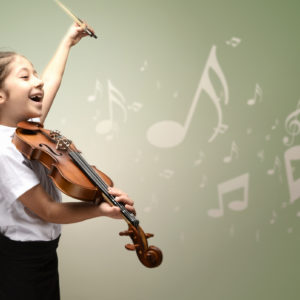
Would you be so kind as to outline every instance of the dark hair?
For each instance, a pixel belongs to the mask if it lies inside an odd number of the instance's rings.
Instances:
[[[6,78],[8,76],[10,69],[9,71],[9,66],[14,59],[17,54],[17,53],[10,51],[0,51],[0,88],[2,88],[3,83]]]

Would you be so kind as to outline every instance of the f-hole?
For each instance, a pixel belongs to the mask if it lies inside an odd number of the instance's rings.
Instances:
[[[62,153],[58,153],[54,151],[53,150],[53,149],[46,144],[41,144],[43,143],[39,144],[40,147],[44,147],[42,146],[46,147],[49,151],[50,152],[54,155],[57,156],[62,156],[63,154]]]

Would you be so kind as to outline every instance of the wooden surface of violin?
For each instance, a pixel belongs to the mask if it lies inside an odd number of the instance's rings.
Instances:
[[[148,246],[147,239],[153,236],[153,234],[144,233],[143,229],[139,226],[139,222],[132,213],[126,210],[125,206],[121,203],[117,202],[112,195],[108,193],[108,186],[112,186],[113,182],[109,177],[94,166],[89,165],[75,146],[70,140],[61,135],[59,131],[51,131],[43,128],[42,124],[35,122],[20,122],[13,137],[13,142],[19,151],[30,160],[39,160],[49,171],[49,176],[60,190],[68,196],[84,201],[91,201],[96,205],[106,200],[110,205],[118,206],[124,219],[128,224],[128,230],[120,233],[120,235],[126,235],[130,237],[133,243],[125,246],[127,250],[135,250],[139,259],[144,266],[151,268],[159,266],[162,261],[162,253],[160,249],[154,246]]]

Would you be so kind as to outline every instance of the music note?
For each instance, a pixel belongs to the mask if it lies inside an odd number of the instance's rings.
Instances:
[[[236,141],[233,141],[231,147],[231,149],[230,154],[223,159],[224,163],[230,163],[232,160],[234,155],[235,155],[237,159],[239,154],[239,149],[236,143],[234,142]]]
[[[94,102],[96,99],[98,93],[99,93],[101,98],[103,94],[103,87],[99,80],[97,78],[96,81],[94,91],[92,95],[88,96],[87,101],[90,102]]]
[[[277,118],[274,123],[274,125],[272,125],[271,129],[274,130],[278,127],[279,123],[279,121]]]
[[[110,80],[108,80],[108,92],[109,114],[109,118],[105,120],[100,121],[96,126],[96,129],[97,133],[102,134],[107,134],[112,132],[117,127],[114,121],[114,113],[113,115],[114,107],[113,109],[114,104],[120,108],[122,110],[123,114],[123,122],[127,122],[127,110],[125,105],[126,101],[126,100],[119,90],[112,84]],[[111,139],[111,135],[110,138],[108,139]]]
[[[249,135],[253,133],[253,129],[252,128],[248,128],[246,131],[247,135]]]
[[[286,131],[290,137],[285,136],[283,139],[283,143],[287,146],[291,146],[294,144],[295,138],[300,132],[300,123],[299,119],[300,113],[300,100],[299,100],[297,105],[297,109],[289,115],[286,119],[285,123],[285,127]]]
[[[144,72],[148,67],[148,62],[146,59],[140,69],[141,72]]]
[[[161,178],[162,177],[166,179],[170,179],[174,174],[174,171],[169,169],[166,169],[164,170],[159,174]]]
[[[238,46],[241,42],[241,39],[236,37],[232,37],[230,40],[226,41],[226,44],[232,46],[234,48]]]
[[[300,160],[300,146],[295,146],[291,148],[290,148],[286,151],[284,155],[286,171],[288,182],[289,191],[290,197],[290,201],[291,203],[295,202],[299,197],[300,199],[300,178],[299,178],[295,180],[293,173],[292,162],[292,161],[296,160]]]
[[[202,178],[199,186],[201,189],[205,187],[207,182],[207,176],[206,175],[202,175]]]
[[[176,98],[174,99],[178,98],[179,94],[176,90],[173,94],[173,98]]]
[[[272,226],[275,222],[277,217],[277,214],[274,209],[272,213],[272,218],[270,219],[270,223]]]
[[[244,191],[242,200],[239,200],[231,201],[228,205],[229,208],[234,211],[241,211],[246,209],[248,205],[248,193],[249,179],[249,175],[250,174],[246,173],[242,175],[224,182],[218,185],[218,193],[219,207],[216,209],[211,209],[207,212],[210,217],[214,217],[214,218],[223,216],[224,215],[223,196],[228,193],[241,189],[245,190]]]
[[[210,76],[210,68],[214,71],[218,77],[224,89],[224,104],[228,104],[229,99],[228,92],[228,86],[225,77],[216,57],[216,46],[213,46],[210,52],[193,99],[186,118],[183,125],[176,121],[168,120],[161,121],[152,125],[147,132],[147,138],[150,143],[156,147],[165,148],[175,147],[181,143],[184,139],[190,126],[198,102],[203,91],[206,92],[209,96],[216,108],[218,119],[218,124],[208,142],[212,142],[219,133],[224,133],[229,127],[223,123],[221,103],[220,99],[217,95],[212,83]]]
[[[257,83],[255,87],[254,97],[248,100],[247,103],[250,106],[254,105],[258,101],[262,102],[262,98],[263,92],[261,88]]]
[[[279,180],[282,182],[281,169],[281,162],[278,156],[276,156],[274,162],[273,168],[269,169],[267,172],[268,175],[274,175],[276,171],[277,169],[278,171]]]
[[[196,166],[200,165],[203,161],[203,160],[205,157],[205,156],[204,152],[200,151],[199,154],[199,158],[195,161],[194,162],[194,166]]]
[[[134,111],[134,112],[138,112],[143,106],[143,104],[138,102],[135,102],[128,106],[128,109]]]
[[[261,162],[265,161],[264,160],[264,150],[262,150],[258,152],[257,155]]]

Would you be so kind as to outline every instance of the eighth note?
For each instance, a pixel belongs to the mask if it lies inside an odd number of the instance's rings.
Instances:
[[[100,95],[100,97],[102,97],[103,91],[103,87],[99,80],[97,79],[96,78],[96,82],[94,91],[92,95],[88,96],[87,101],[90,102],[94,102],[96,99],[97,93],[101,94]]]
[[[234,142],[236,141],[233,141],[231,146],[231,150],[229,156],[224,157],[223,161],[225,162],[223,163],[230,163],[232,160],[234,155],[235,155],[237,159],[239,154],[239,149],[236,143]]]
[[[140,68],[140,71],[143,72],[148,68],[148,62],[146,59],[143,64]]]
[[[246,209],[248,206],[248,197],[249,177],[249,173],[246,173],[242,175],[224,182],[218,185],[218,193],[219,207],[215,209],[211,209],[207,212],[210,217],[214,217],[214,218],[223,216],[224,214],[224,203],[223,196],[228,193],[235,191],[242,188],[244,192],[243,194],[243,198],[244,199],[240,200],[231,201],[228,206],[231,210],[237,211],[241,211]]]
[[[278,174],[280,182],[282,182],[281,169],[281,162],[278,156],[276,156],[274,162],[273,168],[269,169],[267,172],[268,175],[274,175],[276,171],[276,169],[278,170]]]
[[[248,100],[247,103],[250,106],[254,105],[258,101],[262,102],[262,98],[263,92],[261,88],[257,83],[255,87],[254,97]]]
[[[272,125],[271,129],[274,130],[278,127],[279,123],[279,121],[280,120],[276,119],[274,125]]]
[[[183,123],[172,120],[163,120],[152,125],[147,132],[147,139],[154,146],[162,148],[170,148],[179,145],[185,138],[196,110],[196,107],[202,93],[204,92],[209,96],[216,108],[218,120],[217,126],[214,131],[208,142],[212,142],[218,134],[223,133],[228,129],[227,125],[223,123],[223,114],[221,104],[221,99],[217,94],[210,75],[211,74],[210,70],[214,71],[221,83],[224,91],[224,104],[228,104],[229,99],[229,95],[227,82],[216,56],[216,46],[213,46],[210,52],[193,99],[192,100],[190,107]]]

